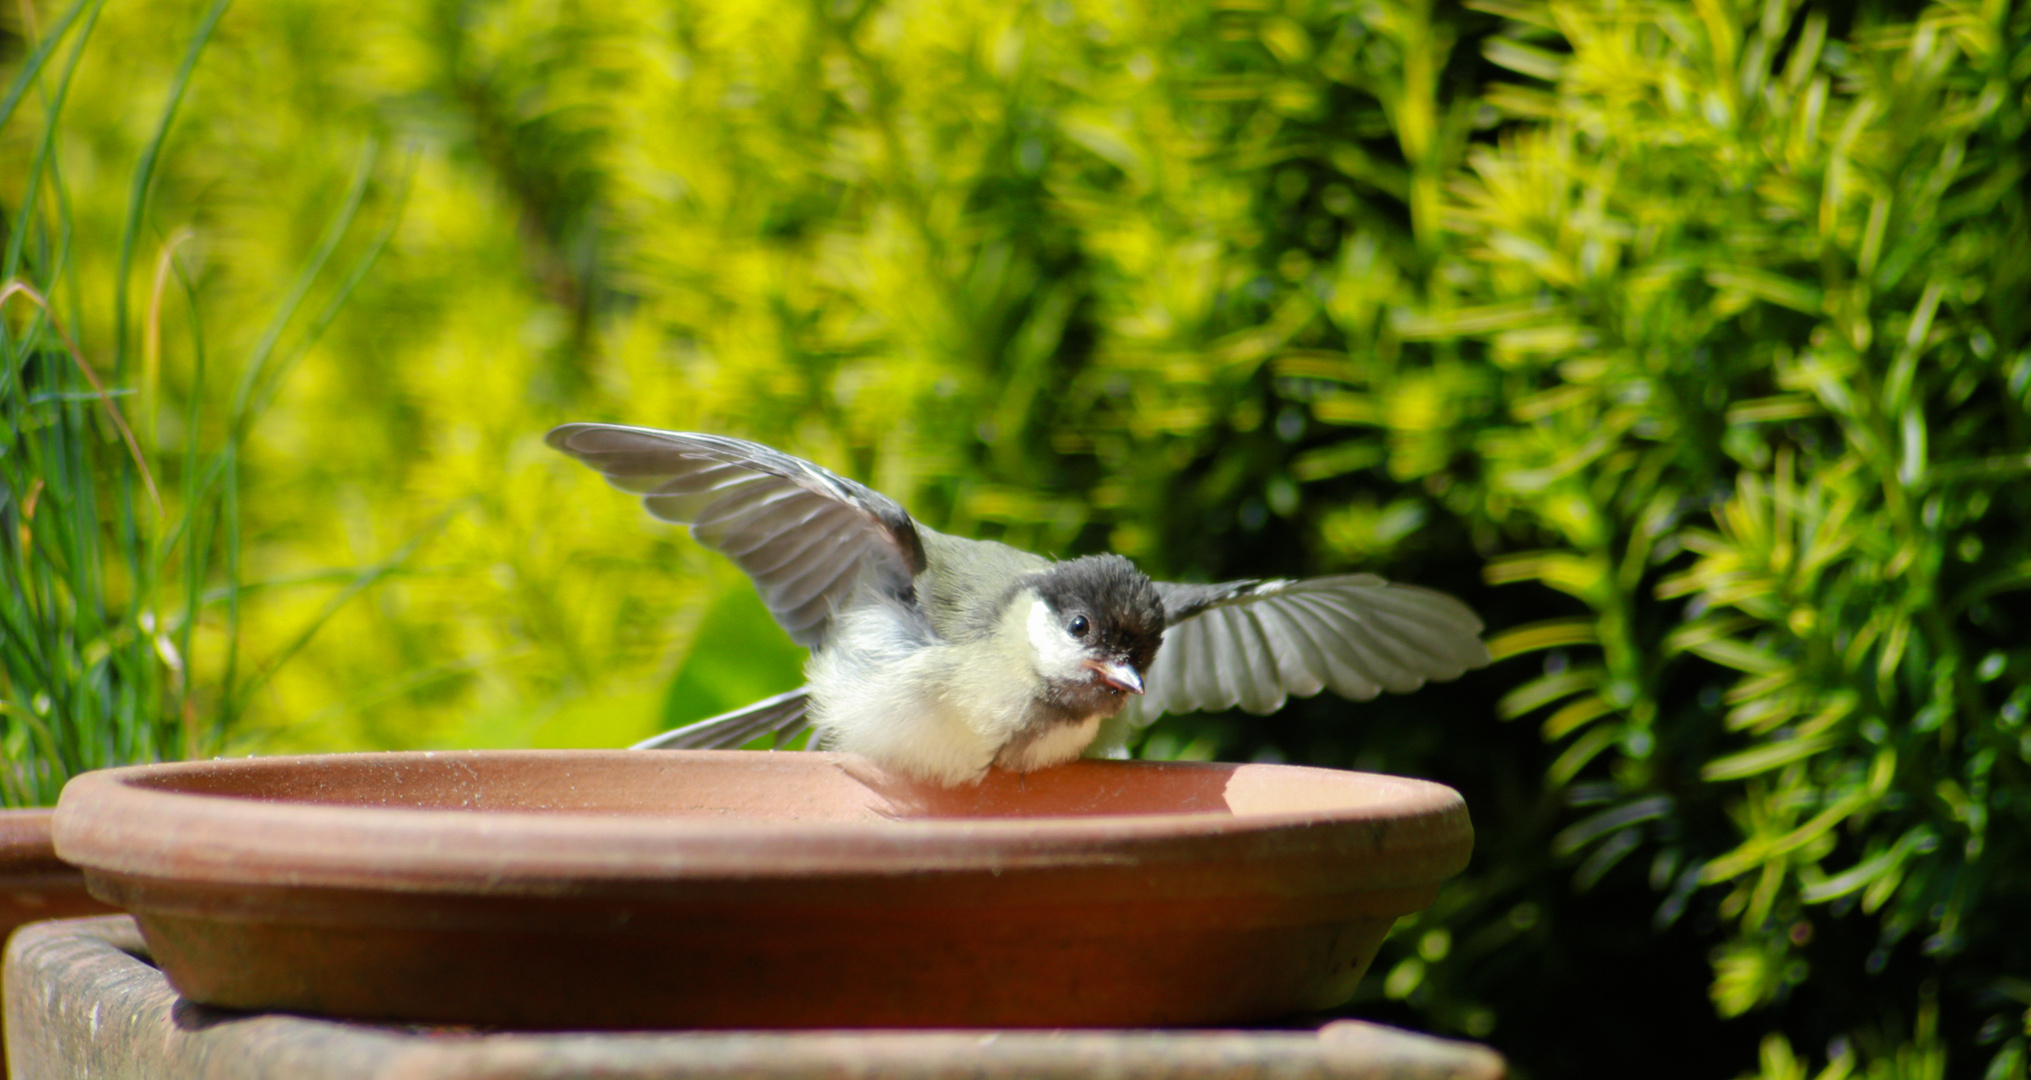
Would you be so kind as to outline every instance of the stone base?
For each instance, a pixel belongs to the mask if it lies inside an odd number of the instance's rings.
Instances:
[[[592,1075],[629,1080],[728,1078],[893,1078],[897,1080],[1162,1076],[1168,1080],[1270,1077],[1289,1080],[1500,1080],[1502,1060],[1487,1048],[1422,1036],[1359,1021],[1338,1021],[1316,1031],[866,1031],[535,1034],[346,1023],[279,1014],[228,1012],[185,1003],[151,963],[131,918],[115,917],[36,924],[17,932],[5,957],[6,1055],[14,1080],[67,1080],[71,1077],[230,1080],[289,1077],[299,1080],[479,1080],[561,1080]]]
[[[52,810],[44,808],[26,809],[0,809],[0,948],[18,927],[45,920],[116,913],[119,909],[89,896],[82,872],[56,858],[51,841]],[[9,1080],[4,1053],[0,1052],[0,1080]],[[4,1014],[0,1014],[0,1047],[4,1047],[6,1032]]]

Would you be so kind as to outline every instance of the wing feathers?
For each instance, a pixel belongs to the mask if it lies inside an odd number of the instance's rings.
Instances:
[[[1304,617],[1306,630],[1325,661],[1325,681],[1336,693],[1354,700],[1367,700],[1379,694],[1381,686],[1373,668],[1350,641],[1332,608],[1313,597],[1299,596],[1286,599],[1290,609]]]
[[[696,496],[708,495],[734,485],[756,482],[760,474],[728,464],[709,460],[699,460],[696,471],[671,473],[669,460],[655,460],[649,454],[633,453],[623,456],[616,455],[603,457],[598,467],[615,487],[638,494],[658,493],[671,496]]]
[[[775,747],[783,748],[807,726],[808,686],[759,701],[748,706],[663,733],[635,745],[631,749],[736,749],[771,731],[776,734]]]
[[[1423,679],[1394,646],[1388,635],[1377,633],[1359,617],[1344,611],[1339,611],[1340,619],[1335,627],[1351,648],[1350,665],[1370,676],[1385,689],[1400,693],[1408,692],[1422,685]]]
[[[1245,708],[1254,697],[1254,679],[1241,661],[1246,654],[1234,646],[1249,640],[1250,634],[1243,621],[1238,618],[1239,608],[1225,608],[1209,614],[1218,617],[1220,634],[1209,641],[1209,651],[1215,659],[1223,699]]]
[[[1465,606],[1442,594],[1401,587],[1378,591],[1375,597],[1376,625],[1391,627],[1400,654],[1416,654],[1445,678],[1454,677],[1468,669],[1485,665],[1489,659],[1485,646],[1479,640],[1480,623]]]
[[[924,550],[914,522],[894,500],[812,464],[757,444],[724,437],[601,424],[567,424],[550,431],[545,442],[601,472],[616,487],[642,496],[649,513],[663,520],[689,525],[699,543],[728,555],[750,576],[772,614],[798,644],[814,648],[823,643],[832,612],[866,583],[896,595],[906,595],[925,566]]]
[[[838,565],[837,552],[822,549],[809,552],[771,577],[773,582],[765,597],[772,611],[800,610],[816,601],[829,601],[836,597],[843,600],[852,590],[853,564]]]
[[[1246,640],[1251,644],[1250,654],[1263,658],[1276,673],[1276,679],[1261,679],[1250,677],[1244,657],[1249,654],[1231,655],[1227,658],[1237,673],[1240,707],[1251,714],[1263,715],[1280,708],[1288,697],[1282,675],[1285,666],[1280,657],[1280,636],[1269,633],[1249,607],[1237,606],[1226,611],[1236,631],[1236,640]]]
[[[816,549],[825,550],[837,547],[836,538],[831,535],[833,524],[826,520],[831,514],[803,514],[800,520],[771,522],[768,529],[753,528],[738,536],[729,536],[720,549],[731,558],[738,560],[750,573],[759,576],[776,574]]]
[[[1432,679],[1449,679],[1489,662],[1478,618],[1462,603],[1446,595],[1361,574],[1293,581],[1245,581],[1214,585],[1160,585],[1169,619],[1164,643],[1146,680],[1148,693],[1138,712],[1143,723],[1162,713],[1237,707],[1258,715],[1279,709],[1290,696],[1308,697],[1326,688],[1360,701],[1387,689],[1405,693]]]
[[[1241,703],[1245,710],[1260,715],[1274,711],[1282,706],[1291,693],[1302,693],[1308,681],[1307,673],[1295,651],[1292,635],[1283,627],[1267,621],[1245,606],[1234,609],[1238,620],[1244,623],[1256,644],[1256,654],[1265,658],[1266,666],[1274,668],[1275,678],[1251,680],[1259,692]],[[1319,687],[1314,682],[1309,689],[1315,693]]]
[[[1301,608],[1292,607],[1285,618],[1263,618],[1264,626],[1275,634],[1282,644],[1277,654],[1279,679],[1288,693],[1300,696],[1311,696],[1323,688],[1330,669],[1325,650],[1314,640],[1312,621]]]

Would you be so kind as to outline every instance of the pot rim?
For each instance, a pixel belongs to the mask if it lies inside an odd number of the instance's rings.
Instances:
[[[488,810],[294,801],[175,789],[175,782],[334,767],[453,767],[512,762],[680,764],[753,759],[758,751],[480,750],[288,756],[133,766],[83,774],[66,785],[56,811],[53,836],[60,857],[87,870],[134,877],[216,883],[466,892],[513,892],[575,882],[638,882],[1128,868],[1212,859],[1248,863],[1324,862],[1372,868],[1376,888],[1437,882],[1465,867],[1473,833],[1462,797],[1441,784],[1399,777],[1290,765],[1081,761],[1060,769],[1213,770],[1252,784],[1291,782],[1342,790],[1341,804],[1285,812],[1199,812],[1069,817],[909,817],[861,821],[765,821],[576,810]],[[871,766],[853,755],[800,752],[770,755],[776,767],[841,771],[865,783]]]

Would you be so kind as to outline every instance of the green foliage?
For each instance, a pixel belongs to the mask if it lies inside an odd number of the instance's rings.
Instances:
[[[1914,962],[1953,973],[1964,1023],[1993,1043],[2021,1026],[2007,983],[2027,959],[1996,913],[2023,902],[2031,804],[2027,628],[2008,594],[2025,588],[2026,409],[2031,407],[2031,223],[2024,197],[2028,13],[1945,4],[1829,41],[1826,13],[1771,3],[1758,12],[1712,4],[1656,8],[1654,25],[1559,7],[1552,12],[1569,56],[1509,65],[1553,84],[1491,96],[1514,114],[1545,119],[1469,155],[1454,214],[1474,268],[1458,278],[1466,315],[1425,314],[1433,338],[1470,343],[1501,380],[1508,421],[1477,434],[1483,514],[1553,541],[1545,550],[1497,558],[1490,580],[1541,582],[1580,601],[1585,613],[1505,634],[1498,653],[1575,644],[1572,661],[1509,692],[1508,716],[1549,710],[1542,732],[1564,748],[1549,773],[1556,784],[1599,776],[1588,797],[1606,804],[1560,834],[1586,880],[1640,851],[1668,890],[1659,921],[1676,919],[1695,886],[1725,885],[1717,913],[1734,924],[1717,962],[1713,1001],[1724,1016],[1776,1003],[1811,975],[1814,930],[1856,908],[1880,929],[1861,966],[1878,973],[1917,935]],[[1706,849],[1689,823],[1719,804],[1734,826],[1731,850]]]
[[[218,23],[172,125],[140,126],[134,102],[163,102],[207,13],[183,2],[104,22],[23,8],[7,72],[82,57],[62,93],[0,125],[0,203],[12,224],[65,191],[40,283],[89,357],[150,421],[136,424],[172,515],[192,513],[178,485],[212,453],[234,461],[237,564],[173,578],[249,584],[183,602],[194,672],[260,671],[261,685],[193,706],[242,748],[617,744],[789,685],[795,669],[722,566],[536,442],[558,420],[602,419],[745,434],[808,455],[892,492],[934,526],[1068,555],[1109,546],[1184,578],[1369,569],[1467,594],[1498,629],[1496,668],[1408,699],[1300,701],[1275,718],[1171,717],[1150,730],[1143,754],[1305,761],[1429,774],[1465,790],[1480,828],[1475,866],[1389,943],[1355,1009],[1492,1042],[1536,1075],[1636,1061],[1650,1073],[2021,1077],[2031,961],[2009,918],[2030,899],[2026,476],[2031,473],[2031,225],[2025,207],[2031,7],[2009,0],[1830,5],[1722,0],[1301,0],[1183,5],[847,3],[244,0]],[[99,530],[148,512],[96,398],[44,403],[120,489]],[[158,366],[134,360],[150,258],[188,228],[175,260],[207,319],[167,310]],[[262,425],[168,418],[239,416],[225,380],[198,376],[206,353],[255,357]],[[14,322],[9,357],[60,355],[46,326]],[[325,226],[334,205],[391,224],[388,234]],[[408,567],[341,608],[369,568]],[[369,141],[399,148],[384,166],[357,162]]]
[[[190,298],[191,283],[175,253],[188,234],[172,237],[154,261],[145,314],[130,311],[130,288],[154,168],[193,72],[226,6],[215,2],[190,37],[134,170],[121,213],[107,372],[104,376],[68,330],[95,297],[77,267],[87,260],[63,171],[61,112],[104,5],[79,0],[17,69],[0,114],[0,127],[22,106],[42,106],[44,121],[16,179],[24,184],[20,202],[4,219],[5,263],[0,269],[0,411],[8,421],[0,452],[0,738],[0,806],[53,803],[65,780],[81,771],[122,764],[217,753],[236,717],[282,661],[309,641],[315,622],[274,652],[267,668],[249,671],[240,664],[241,547],[240,452],[245,434],[275,393],[292,357],[276,352],[303,292],[291,295],[235,382],[225,414],[215,421],[203,404],[216,395],[202,335],[192,314],[187,368],[165,371],[163,339],[168,306]],[[299,350],[332,320],[343,289],[291,344]],[[326,235],[342,236],[358,208],[359,186]],[[346,593],[358,592],[387,570],[379,566],[358,574]],[[312,282],[330,252],[327,246],[300,279]],[[141,340],[129,341],[129,323],[141,323]],[[107,377],[136,384],[111,389]]]

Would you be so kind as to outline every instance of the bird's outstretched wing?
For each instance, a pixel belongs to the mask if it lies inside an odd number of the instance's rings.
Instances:
[[[727,555],[750,576],[771,614],[798,644],[814,650],[824,641],[832,613],[865,581],[895,596],[909,595],[912,581],[925,567],[924,549],[913,520],[896,501],[814,464],[742,439],[616,425],[573,423],[550,430],[545,442],[601,472],[615,487],[641,495],[648,512],[663,520],[688,525],[699,543]]]
[[[1260,716],[1279,709],[1290,696],[1308,697],[1327,687],[1350,699],[1365,700],[1383,691],[1413,691],[1429,680],[1452,679],[1491,660],[1479,636],[1482,622],[1463,604],[1450,596],[1360,573],[1299,580],[1252,580],[1209,585],[1157,583],[1167,611],[1164,642],[1145,678],[1146,696],[1136,704],[1134,721],[1145,723],[1162,714],[1237,707]]]
[[[807,728],[808,686],[770,697],[733,711],[699,721],[665,732],[635,745],[630,749],[737,749],[766,733],[775,733],[775,748],[783,748]],[[815,736],[806,749],[817,749]]]

